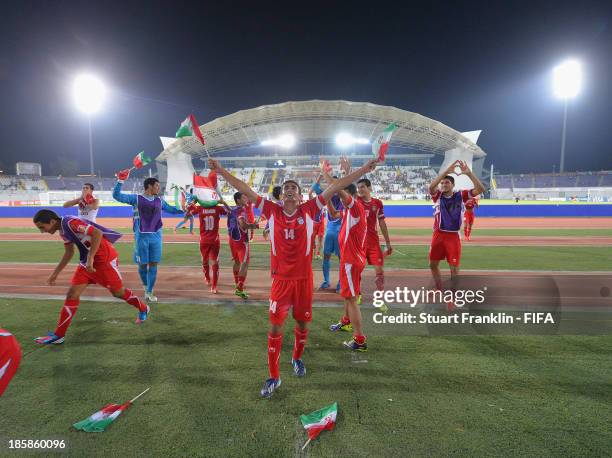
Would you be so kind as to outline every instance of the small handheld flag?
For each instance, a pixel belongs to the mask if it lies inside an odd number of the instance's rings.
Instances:
[[[85,432],[104,432],[107,426],[109,426],[114,420],[120,416],[122,412],[131,406],[133,402],[150,390],[148,387],[146,390],[131,400],[123,404],[108,404],[99,411],[95,413],[86,419],[76,423],[72,426],[76,429]]]
[[[337,401],[331,405],[325,407],[309,414],[304,415],[300,415],[300,420],[308,434],[309,438],[302,448],[303,451],[308,444],[320,434],[324,430],[333,430],[335,426],[337,417],[338,407]]]
[[[205,146],[205,141],[198,124],[193,114],[190,114],[181,124],[178,129],[176,133],[176,138],[180,138],[189,136],[193,136],[197,137],[200,142]]]
[[[384,162],[386,152],[388,149],[391,137],[393,133],[398,127],[395,123],[391,123],[387,128],[378,135],[372,144],[372,152],[379,162]]]
[[[151,162],[151,158],[145,155],[144,151],[142,151],[136,155],[133,159],[133,168],[139,169],[148,164]]]

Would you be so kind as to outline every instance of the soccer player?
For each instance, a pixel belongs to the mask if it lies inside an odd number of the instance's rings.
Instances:
[[[0,397],[2,396],[8,385],[18,369],[22,355],[19,343],[13,335],[0,327]]]
[[[458,278],[461,252],[461,243],[459,234],[466,202],[470,199],[484,192],[485,188],[464,161],[457,161],[453,163],[430,183],[429,190],[435,206],[433,232],[429,255],[429,263],[436,288],[442,291],[442,279],[439,264],[441,260],[446,259],[450,267],[451,279],[454,283]],[[474,189],[454,191],[455,180],[451,175],[458,166],[462,173],[468,176],[474,185]],[[452,312],[455,308],[453,303],[447,303],[447,310]]]
[[[252,237],[252,230],[259,227],[255,220],[252,206],[247,195],[237,191],[234,195],[234,200],[237,206],[229,213],[228,220],[228,224],[229,244],[233,261],[233,273],[236,286],[234,294],[243,299],[248,299],[248,295],[244,289],[250,258],[250,240]]]
[[[90,183],[85,183],[82,187],[82,193],[80,197],[66,202],[62,205],[66,208],[78,205],[78,216],[83,219],[90,221],[95,222],[99,208],[100,203],[98,199],[93,196],[94,185]]]
[[[475,219],[475,215],[474,211],[478,206],[478,198],[472,197],[465,202],[464,227],[464,234],[467,241],[469,241],[471,236],[471,232]]]
[[[189,221],[189,234],[193,235],[194,234],[193,230],[194,224],[194,215],[187,211],[186,212],[183,221],[179,222],[174,228],[173,230],[176,235],[177,231],[177,230],[181,228]]]
[[[340,199],[337,195],[333,195],[327,203],[326,215],[327,217],[327,222],[325,230],[322,270],[324,279],[319,288],[320,289],[326,289],[330,287],[330,275],[331,257],[333,253],[340,259],[340,252],[338,238],[339,231],[342,223],[342,213],[343,207]],[[319,183],[315,183],[312,188],[317,195],[321,194],[323,191]],[[340,293],[340,282],[339,279],[336,288],[336,292]]]
[[[159,196],[161,190],[159,180],[153,177],[145,178],[144,183],[144,192],[140,195],[121,193],[122,185],[129,177],[130,170],[126,169],[117,173],[118,180],[113,190],[113,198],[118,201],[133,206],[133,229],[135,237],[134,252],[134,261],[138,266],[138,272],[145,290],[145,299],[150,302],[157,302],[157,298],[153,293],[157,275],[157,265],[161,261],[162,249],[162,210],[174,214],[183,214],[183,211],[171,206]]]
[[[58,230],[64,242],[65,252],[61,260],[47,280],[47,285],[54,285],[58,276],[73,257],[75,244],[79,252],[79,264],[71,280],[71,285],[68,291],[55,331],[46,336],[35,338],[36,343],[43,344],[59,344],[63,343],[68,328],[77,311],[80,301],[80,296],[89,284],[98,284],[108,289],[112,295],[127,302],[138,310],[137,324],[141,324],[147,319],[149,312],[149,306],[123,286],[122,278],[118,268],[118,255],[112,244],[121,237],[121,234],[89,221],[73,216],[60,217],[53,211],[46,209],[41,209],[34,215],[33,222],[41,233],[55,234]]]
[[[220,217],[227,214],[232,210],[222,201],[223,206],[218,205],[213,207],[204,207],[197,205],[193,206],[189,211],[194,215],[198,215],[200,224],[200,251],[202,259],[202,267],[206,283],[211,286],[210,291],[214,294],[218,293],[217,287],[219,276],[219,265],[218,261],[220,249],[219,224]],[[211,281],[210,270],[212,270],[212,279]]]
[[[209,159],[210,168],[219,172],[229,184],[248,197],[270,222],[270,244],[271,252],[270,261],[272,281],[270,296],[269,318],[271,323],[268,339],[268,360],[269,376],[260,392],[262,397],[270,397],[281,384],[279,365],[283,334],[283,325],[291,307],[296,322],[294,346],[291,361],[295,375],[304,376],[306,372],[302,357],[308,334],[308,324],[312,318],[313,276],[312,271],[312,235],[314,227],[314,215],[324,207],[327,200],[333,196],[335,192],[374,168],[377,162],[373,160],[351,174],[338,180],[314,199],[301,203],[301,191],[298,183],[292,180],[285,181],[282,186],[282,205],[276,204],[260,196],[245,183],[220,166],[217,160]]]

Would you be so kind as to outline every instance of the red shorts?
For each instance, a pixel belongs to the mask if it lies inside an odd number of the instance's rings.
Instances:
[[[461,244],[460,237],[458,232],[452,232],[434,231],[430,248],[429,257],[430,260],[438,261],[446,259],[451,266],[459,266],[461,254]]]
[[[378,239],[370,241],[366,239],[365,250],[366,258],[368,265],[380,266],[384,266],[384,260],[383,255]]]
[[[320,236],[324,236],[325,232],[325,223],[323,222],[319,222],[321,223],[315,223],[314,226],[314,234],[316,237]]]
[[[339,275],[340,279],[340,293],[342,297],[347,298],[355,297],[361,294],[360,287],[361,275],[364,269],[365,265],[341,263]]]
[[[220,241],[218,240],[214,243],[200,243],[200,252],[202,257],[202,261],[203,265],[208,264],[208,260],[218,261],[220,249]]]
[[[104,262],[94,263],[95,272],[91,273],[83,266],[79,264],[71,280],[71,285],[92,284],[98,284],[112,291],[117,291],[123,287],[122,279],[120,271],[118,269],[118,259],[116,258],[109,262]]]
[[[0,398],[16,372],[21,360],[22,355],[20,347],[15,337],[9,334],[3,330],[0,330]]]
[[[471,226],[474,222],[474,213],[470,213],[466,212],[465,211],[464,218],[465,223]]]
[[[250,257],[250,252],[249,243],[244,241],[235,241],[230,239],[229,243],[231,252],[232,259],[236,262],[241,264],[245,262],[249,263]]]
[[[292,308],[292,316],[297,321],[310,322],[312,317],[313,282],[312,278],[297,280],[287,280],[273,279],[270,296],[269,318],[271,323],[275,325],[282,325],[288,314],[289,308]]]

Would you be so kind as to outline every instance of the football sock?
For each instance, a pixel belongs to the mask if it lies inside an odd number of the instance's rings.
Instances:
[[[64,337],[69,326],[73,318],[77,311],[81,299],[66,299],[60,313],[60,317],[57,324],[55,331],[55,335],[60,337]]]
[[[147,306],[146,305],[141,299],[134,295],[132,291],[130,289],[126,288],[125,287],[125,292],[122,298],[124,301],[136,308],[140,311],[143,312],[147,310]]]
[[[293,352],[293,360],[301,359],[307,339],[308,333],[308,329],[302,330],[296,326],[294,330],[294,336],[295,336]]]
[[[378,291],[385,289],[384,288],[384,273],[379,273],[381,274],[376,274],[375,284]]]
[[[219,266],[218,264],[214,264],[212,267],[212,288],[216,288],[217,286],[219,275]]]
[[[365,343],[366,339],[366,336],[362,335],[354,335],[354,339],[357,343],[361,345]]]
[[[210,281],[210,279],[209,264],[207,263],[205,264],[203,264],[203,268],[202,268],[204,275],[205,279],[208,281]]]
[[[279,364],[280,356],[282,345],[282,334],[274,336],[270,334],[268,336],[268,362],[270,378],[277,379],[279,378]]]
[[[138,266],[138,272],[141,279],[141,281],[146,290],[147,285],[148,267],[146,264],[142,264]]]
[[[325,282],[329,283],[330,265],[331,264],[330,259],[324,259],[322,265],[323,274],[324,280]]]
[[[147,292],[151,293],[153,292],[156,281],[157,273],[157,267],[156,265],[154,266],[149,266],[147,277]]]

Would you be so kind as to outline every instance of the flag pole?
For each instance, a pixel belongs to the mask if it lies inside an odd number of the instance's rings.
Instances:
[[[132,403],[140,397],[146,393],[150,390],[150,387],[148,388],[141,393],[130,401],[129,400],[130,405]]]
[[[311,441],[313,439],[309,438],[303,446],[302,449],[303,451]]]

